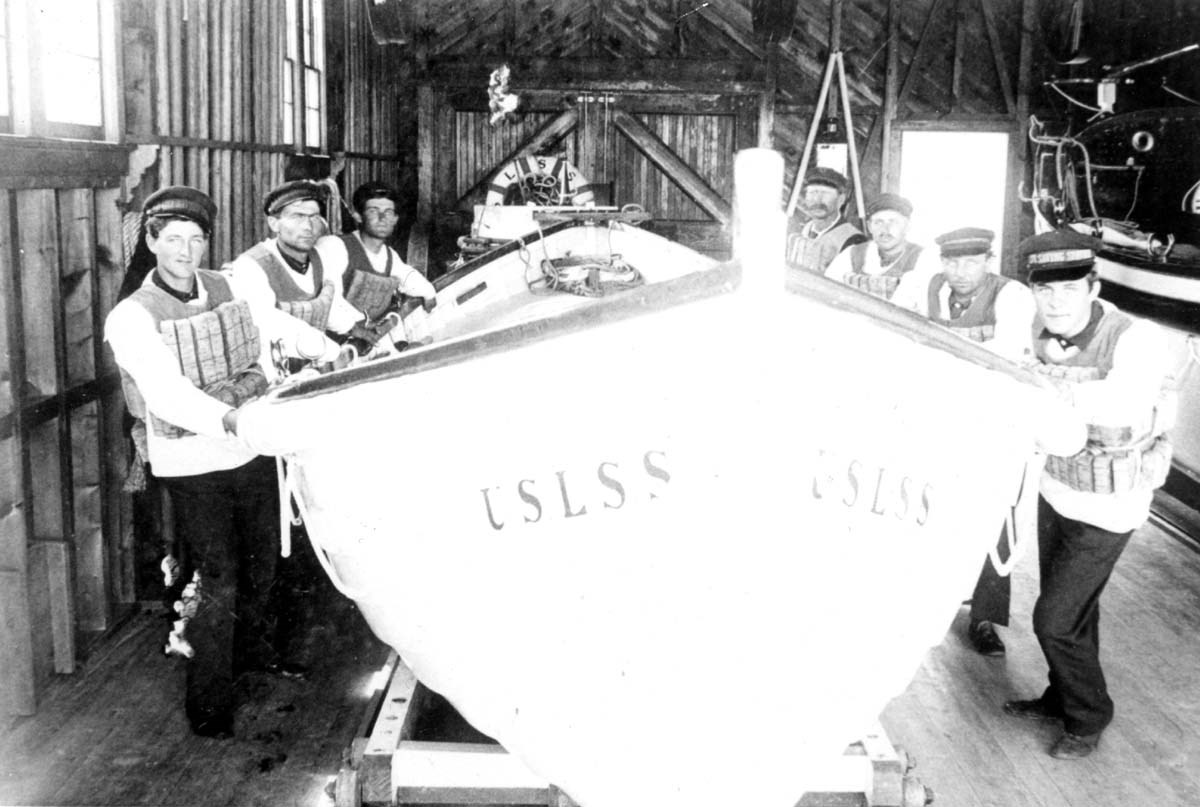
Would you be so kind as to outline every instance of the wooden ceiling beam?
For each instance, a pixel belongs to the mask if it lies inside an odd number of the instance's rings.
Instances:
[[[988,0],[979,0],[999,82],[1004,98],[1006,111],[1011,114],[1016,111],[1016,103],[1002,46],[995,23],[994,13],[989,4]]]
[[[553,88],[619,92],[632,91],[743,93],[760,92],[765,84],[765,68],[760,60],[693,60],[638,58],[622,58],[618,65],[609,59],[555,59],[533,58],[509,60],[511,91],[518,93],[523,89]],[[495,59],[460,58],[433,58],[417,78],[418,82],[440,88],[485,86],[495,65]]]
[[[707,183],[696,171],[679,157],[640,121],[623,110],[618,109],[613,112],[612,122],[634,145],[641,152],[703,209],[723,225],[728,225],[732,219],[731,205],[714,190]]]
[[[921,72],[920,68],[928,45],[931,38],[930,33],[934,21],[939,18],[944,0],[934,0],[927,15],[914,53],[909,65],[900,91],[896,103],[897,115],[915,86],[915,79]],[[862,155],[864,160],[873,148],[878,146],[882,129],[881,116],[876,116],[863,149]]]

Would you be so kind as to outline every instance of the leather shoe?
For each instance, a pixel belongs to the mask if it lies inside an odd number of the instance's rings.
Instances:
[[[968,638],[973,648],[982,655],[992,657],[1003,656],[1005,652],[1005,646],[992,623],[988,621],[976,621],[969,624],[968,631]]]
[[[192,732],[199,736],[217,739],[226,739],[234,737],[234,719],[232,714],[227,712],[218,712],[207,716],[192,718],[190,722]]]
[[[1061,715],[1048,707],[1041,698],[1027,700],[1012,700],[1004,703],[1003,710],[1007,714],[1027,719],[1042,721],[1055,721],[1063,719]]]
[[[1099,733],[1088,735],[1076,735],[1066,731],[1051,748],[1049,752],[1051,756],[1058,759],[1071,760],[1081,759],[1088,756],[1096,749],[1100,737]]]

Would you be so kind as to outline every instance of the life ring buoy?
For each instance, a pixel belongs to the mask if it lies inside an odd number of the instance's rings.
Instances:
[[[567,160],[554,156],[529,156],[518,158],[502,167],[488,186],[486,205],[504,205],[514,189],[519,191],[521,203],[531,203],[541,206],[565,205],[591,206],[595,204],[593,192],[587,179]]]

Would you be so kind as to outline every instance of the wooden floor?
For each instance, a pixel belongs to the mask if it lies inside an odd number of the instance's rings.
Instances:
[[[931,651],[909,688],[888,706],[881,720],[891,739],[916,756],[918,777],[935,791],[936,804],[957,807],[1112,807],[1200,805],[1200,553],[1150,524],[1134,534],[1101,600],[1101,653],[1116,714],[1094,754],[1082,761],[1058,761],[1045,753],[1061,728],[1008,717],[1000,709],[1006,699],[1038,696],[1046,685],[1046,667],[1030,625],[1037,588],[1036,550],[1025,555],[1016,571],[1011,626],[1000,631],[1009,649],[1005,658],[984,658],[970,651],[961,637],[966,618],[965,608],[940,646]]]
[[[917,759],[916,772],[944,807],[998,806],[1086,807],[1200,804],[1200,553],[1148,525],[1131,542],[1104,597],[1102,637],[1105,666],[1118,714],[1092,758],[1077,762],[1058,762],[1045,754],[1055,730],[1004,716],[999,707],[1006,698],[1036,695],[1044,685],[1045,667],[1028,623],[1037,588],[1035,559],[1026,555],[1015,576],[1013,625],[1002,633],[1010,651],[1005,659],[986,659],[973,654],[959,638],[966,613],[961,613],[941,645],[932,651],[906,692],[891,702],[881,719],[891,738]],[[322,653],[310,681],[299,683],[255,676],[244,682],[252,701],[238,709],[236,739],[223,742],[192,737],[181,713],[182,666],[159,652],[167,624],[157,613],[134,617],[76,675],[59,679],[44,698],[38,715],[0,725],[0,805],[330,805],[324,791],[362,717],[371,675],[385,661],[386,649],[369,635],[352,605],[334,595],[323,612]]]
[[[360,728],[372,678],[387,659],[387,648],[374,638],[351,603],[328,589],[319,595],[322,606],[310,637],[322,651],[315,654],[311,678],[303,683],[254,673],[238,680],[243,702],[235,716],[236,738],[227,741],[192,736],[183,711],[184,663],[161,652],[170,624],[156,607],[131,619],[73,676],[62,677],[51,686],[34,717],[12,720],[0,729],[0,805],[235,805],[239,807],[330,804],[324,790],[340,766],[343,751]]]

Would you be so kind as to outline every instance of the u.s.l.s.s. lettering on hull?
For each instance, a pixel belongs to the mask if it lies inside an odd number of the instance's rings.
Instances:
[[[669,494],[671,480],[670,461],[665,452],[650,450],[641,455],[640,462],[599,461],[591,471],[561,468],[518,481],[481,488],[482,511],[492,529],[498,531],[586,516],[607,511],[620,511],[628,504],[645,504]],[[870,459],[846,458],[829,449],[818,448],[813,458],[810,492],[813,499],[826,504],[839,505],[875,516],[892,518],[922,526],[928,521],[934,495],[932,485],[899,470],[875,464]]]

